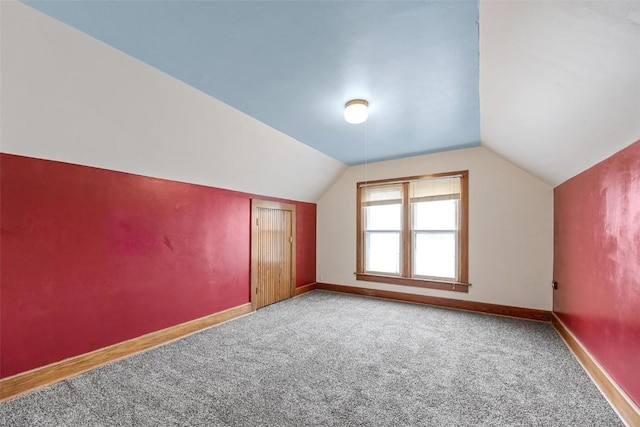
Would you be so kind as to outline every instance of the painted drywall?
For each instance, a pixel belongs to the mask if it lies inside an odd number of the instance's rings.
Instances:
[[[478,1],[121,1],[60,1],[22,0],[27,4],[84,32],[262,121],[292,137],[348,164],[364,163],[364,153],[356,146],[344,142],[356,139],[359,131],[342,120],[343,104],[353,98],[371,99],[371,127],[376,129],[370,134],[367,158],[381,160],[428,152],[480,145],[478,77]],[[402,143],[392,145],[387,143],[391,138]]]
[[[480,1],[480,87],[481,139],[484,145],[555,186],[572,177],[637,140],[640,130],[640,24],[637,17],[640,13],[640,1],[573,1]]]
[[[316,204],[306,203],[296,203],[296,287],[307,285],[316,281],[316,259],[317,223],[316,219],[317,213],[317,208]]]
[[[555,212],[554,219],[554,276],[558,283],[553,302],[554,311],[569,329],[638,406],[640,406],[640,371],[637,366],[640,349],[640,322],[638,314],[640,307],[640,140],[554,189]]]
[[[250,282],[250,194],[58,162],[0,153],[1,252],[0,311],[0,377],[8,376],[249,302]],[[313,283],[315,278],[315,204],[284,200],[297,205],[297,286]]]
[[[2,97],[0,107],[2,111],[0,136],[3,152],[62,161],[151,176],[297,200],[314,202],[344,169],[345,165],[291,138],[183,83],[23,4],[10,0],[1,2]]]
[[[551,309],[552,300],[553,198],[553,191],[550,186],[483,147],[467,149],[351,167],[334,183],[318,202],[318,281],[328,283],[443,297],[547,310]],[[411,287],[356,281],[354,274],[356,263],[356,183],[360,181],[419,175],[469,169],[469,279],[472,284],[468,294]]]

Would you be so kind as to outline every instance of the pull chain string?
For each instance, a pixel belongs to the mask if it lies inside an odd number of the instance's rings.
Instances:
[[[369,183],[368,182],[368,120],[364,122],[365,126],[365,184]]]

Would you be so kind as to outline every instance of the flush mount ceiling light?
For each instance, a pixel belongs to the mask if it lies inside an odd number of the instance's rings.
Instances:
[[[368,101],[361,99],[354,99],[349,101],[345,104],[344,115],[345,121],[351,124],[359,124],[365,122],[368,118]]]

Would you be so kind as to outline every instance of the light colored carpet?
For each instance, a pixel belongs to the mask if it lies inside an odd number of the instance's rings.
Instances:
[[[1,426],[311,426],[619,426],[623,425],[549,324],[325,292],[315,291],[125,360],[120,361],[0,405]]]

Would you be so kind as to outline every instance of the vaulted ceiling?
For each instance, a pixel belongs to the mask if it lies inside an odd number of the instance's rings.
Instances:
[[[640,138],[640,0],[599,2],[509,1],[389,1],[365,2],[289,1],[133,2],[24,1],[32,6],[252,116],[274,128],[349,165],[484,144],[554,186]],[[366,98],[370,103],[370,120],[364,125],[348,125],[342,118],[343,104],[351,98]]]
[[[480,78],[482,143],[486,146],[548,182],[557,185],[634,142],[640,139],[640,0],[628,1],[482,1],[480,11]]]

